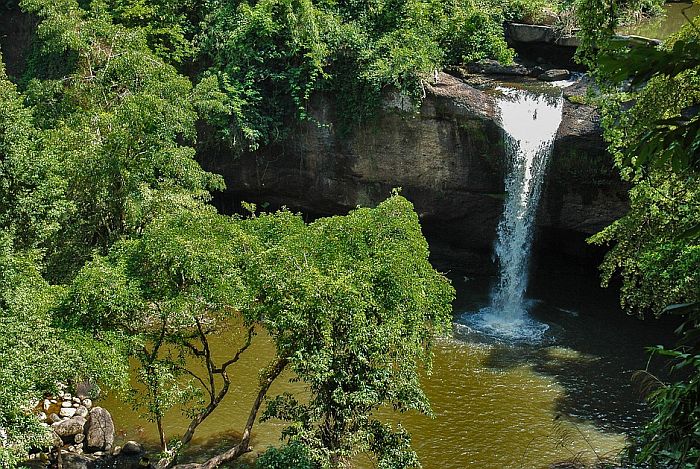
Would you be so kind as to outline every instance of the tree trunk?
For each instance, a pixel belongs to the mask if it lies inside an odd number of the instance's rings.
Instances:
[[[158,417],[157,420],[158,433],[159,433],[161,448],[162,452],[167,453],[168,451],[166,439],[164,430],[162,424],[162,418]]]
[[[252,430],[260,407],[270,387],[274,381],[281,373],[288,363],[287,359],[279,359],[268,372],[266,377],[262,380],[260,389],[251,409],[242,437],[241,441],[236,445],[225,452],[215,456],[197,467],[200,469],[212,469],[216,468],[220,465],[234,460],[246,453],[252,451],[249,444],[252,434]],[[175,466],[176,469],[182,466]],[[187,465],[188,468],[193,466]]]

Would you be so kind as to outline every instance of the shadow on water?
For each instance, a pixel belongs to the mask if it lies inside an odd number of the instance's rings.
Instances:
[[[488,344],[489,352],[483,363],[486,368],[497,371],[506,371],[525,366],[539,374],[553,378],[564,391],[556,400],[556,413],[575,420],[592,422],[601,431],[633,434],[648,418],[651,413],[631,380],[633,371],[646,368],[654,375],[667,377],[667,361],[659,359],[649,359],[646,347],[659,344],[668,345],[674,343],[673,330],[676,324],[667,318],[642,320],[625,314],[619,308],[615,292],[601,289],[592,275],[561,275],[555,270],[547,270],[533,276],[528,293],[530,315],[538,321],[548,324],[550,329],[539,344],[509,343],[475,335],[459,325],[464,312],[477,311],[489,302],[488,293],[493,279],[485,278],[470,279],[459,276],[452,277],[458,291],[456,337],[467,342]]]

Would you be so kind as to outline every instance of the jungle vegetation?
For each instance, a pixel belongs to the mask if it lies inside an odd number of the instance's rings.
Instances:
[[[605,91],[598,100],[602,108],[606,140],[622,178],[632,185],[629,193],[631,206],[628,214],[592,238],[591,242],[611,246],[601,267],[603,285],[614,279],[621,281],[621,305],[631,314],[678,315],[682,321],[676,332],[680,336],[677,348],[651,347],[650,353],[670,358],[676,381],[667,384],[649,374],[640,374],[648,399],[656,414],[630,448],[630,459],[635,464],[648,464],[652,467],[695,468],[700,464],[700,20],[689,21],[681,31],[658,46],[631,43],[611,36],[619,17],[610,11],[614,3],[597,0],[587,0],[586,6],[597,19],[586,22],[583,33],[591,43],[596,42],[601,45],[596,51],[589,47],[581,50],[581,55],[595,64],[599,82]]]

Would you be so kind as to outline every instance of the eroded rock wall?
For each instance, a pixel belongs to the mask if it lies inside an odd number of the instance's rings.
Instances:
[[[392,188],[401,187],[402,193],[411,200],[420,216],[438,265],[478,272],[488,271],[492,266],[490,258],[503,203],[504,150],[493,97],[447,74],[440,74],[437,84],[426,86],[426,97],[417,113],[397,94],[388,94],[384,109],[376,120],[342,137],[333,124],[337,121],[331,101],[322,96],[316,97],[310,109],[315,120],[302,126],[286,145],[277,145],[236,159],[225,155],[210,154],[203,163],[207,169],[223,174],[229,188],[224,197],[231,201],[244,200],[282,205],[320,215],[343,213],[359,205],[372,206],[388,196]],[[541,232],[536,239],[536,248],[558,250],[578,258],[591,257],[591,252],[583,240],[623,214],[627,206],[626,189],[620,182],[605,151],[595,109],[567,102],[545,184],[543,199],[537,222]]]

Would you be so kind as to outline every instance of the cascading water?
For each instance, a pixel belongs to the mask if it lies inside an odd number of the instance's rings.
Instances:
[[[525,294],[528,278],[528,266],[532,241],[532,230],[540,196],[542,182],[548,159],[552,151],[553,141],[561,122],[563,99],[560,92],[557,96],[534,93],[520,89],[498,88],[502,95],[497,101],[507,154],[511,167],[505,182],[506,196],[502,218],[499,224],[495,254],[498,259],[500,274],[499,281],[491,291],[491,305],[466,318],[469,326],[484,334],[493,335],[507,339],[534,341],[541,339],[548,326],[533,320],[528,315]]]

